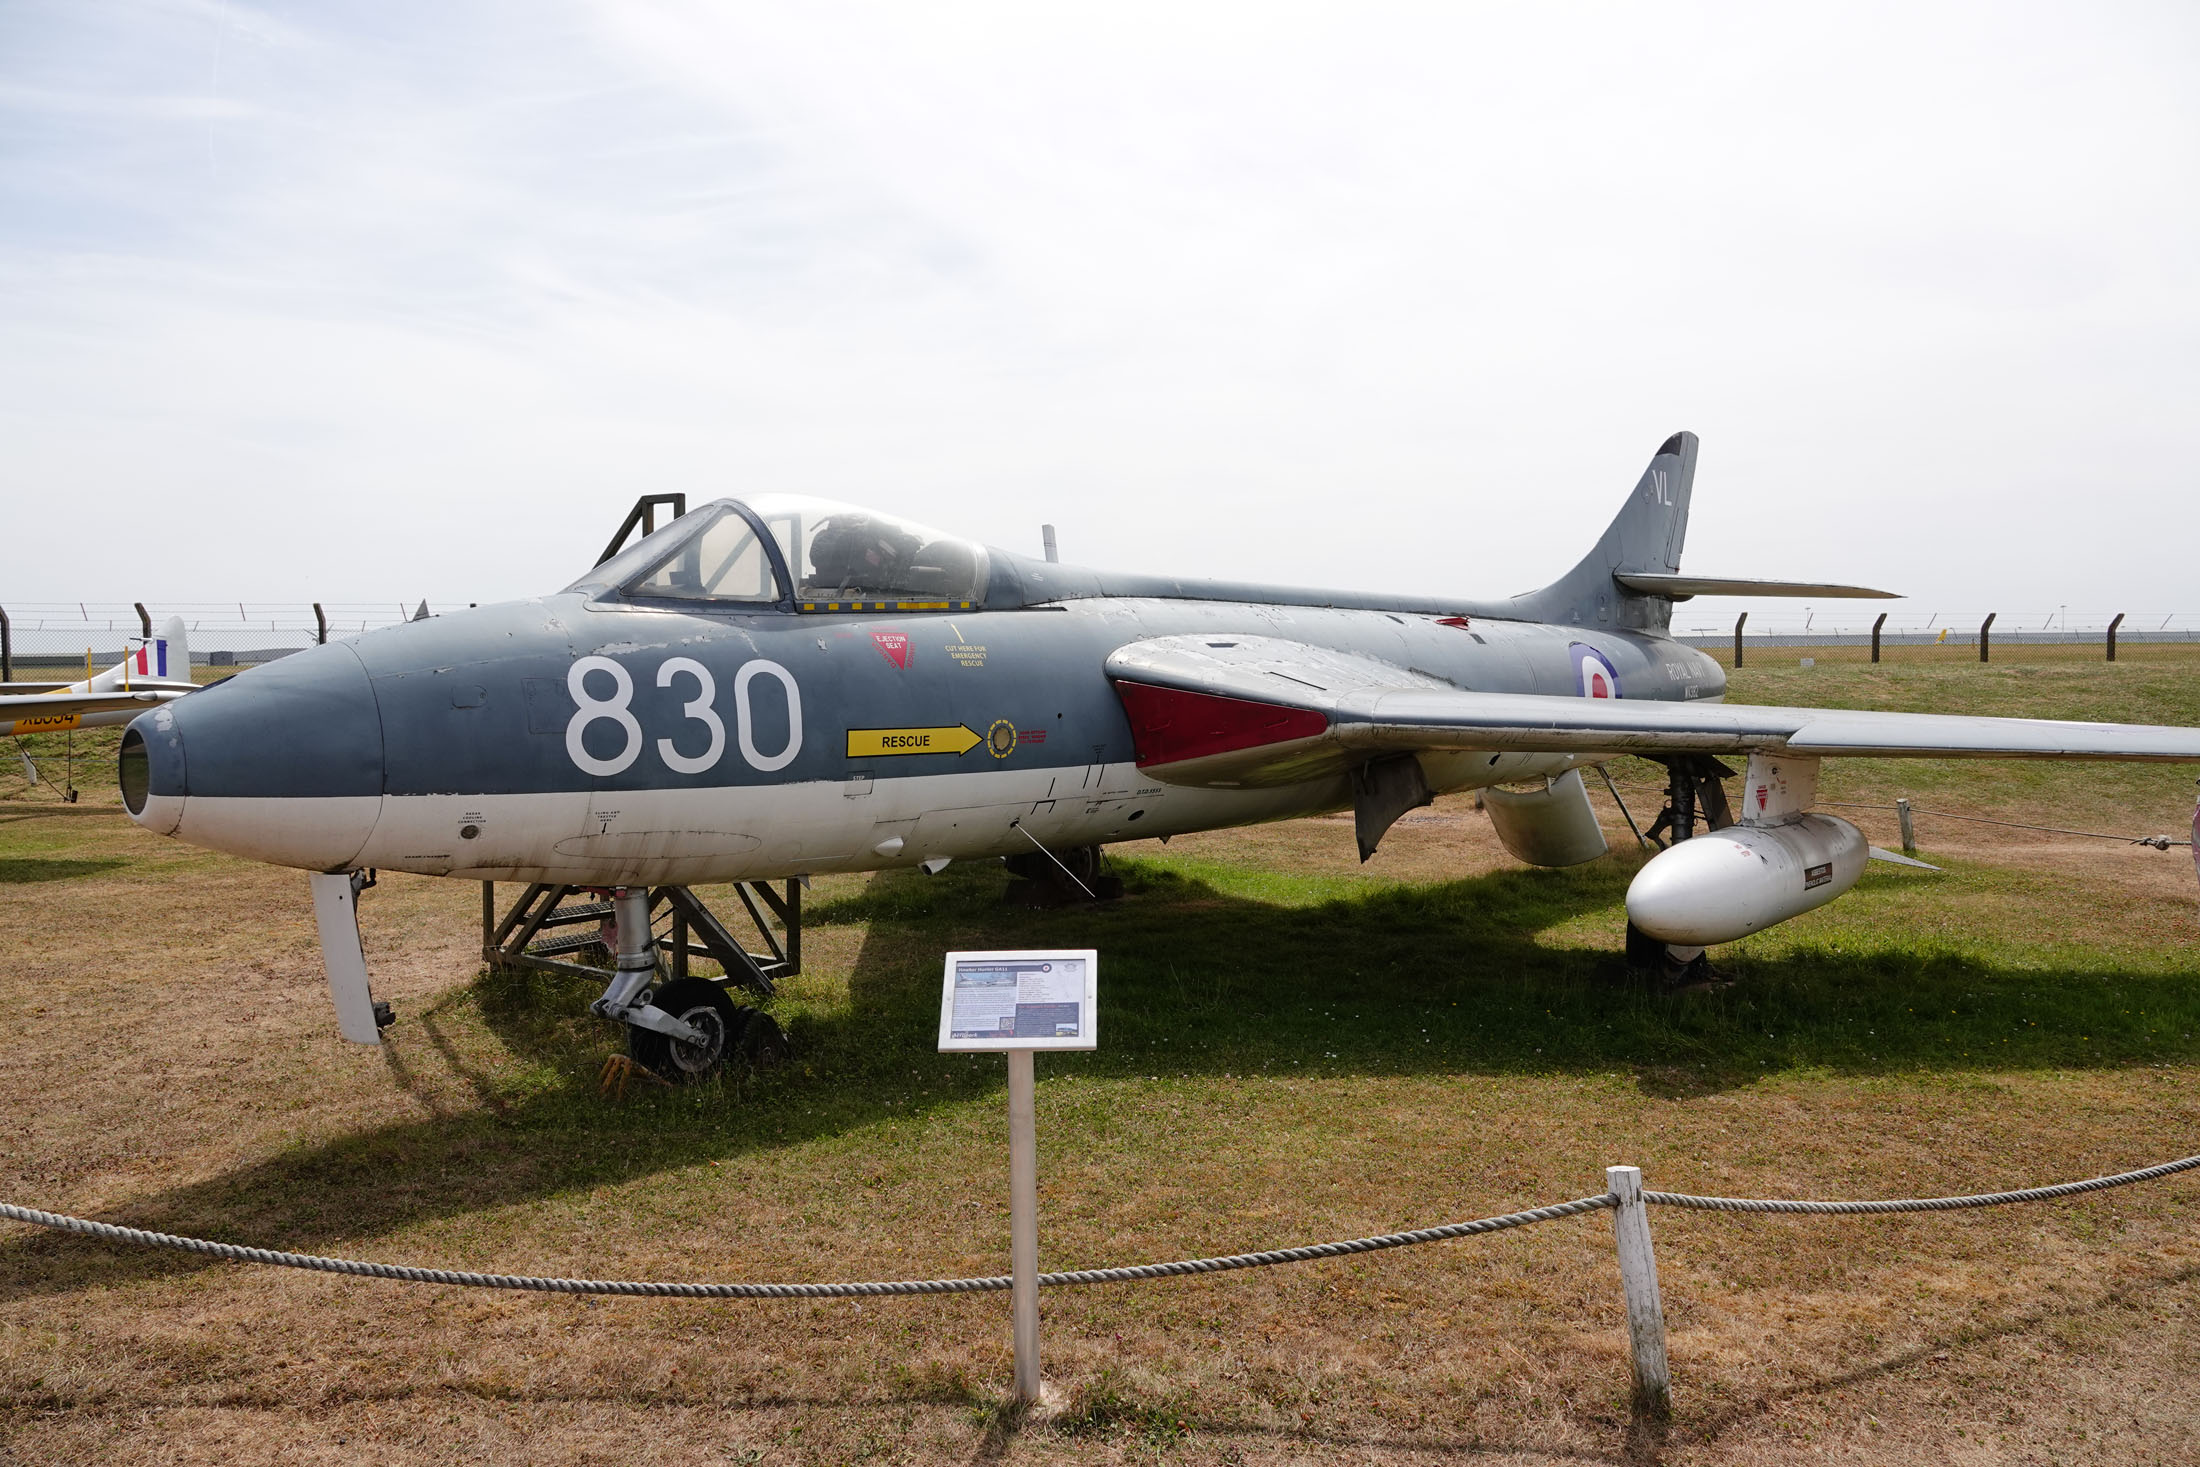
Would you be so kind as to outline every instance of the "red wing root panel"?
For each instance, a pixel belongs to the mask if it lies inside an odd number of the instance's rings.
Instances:
[[[1319,712],[1209,694],[1171,689],[1119,680],[1115,686],[1128,714],[1139,767],[1170,765],[1198,758],[1319,736],[1329,729],[1329,718]]]

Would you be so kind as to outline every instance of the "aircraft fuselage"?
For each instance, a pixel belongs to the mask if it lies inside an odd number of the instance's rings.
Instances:
[[[1704,653],[1651,632],[1338,607],[1103,595],[1007,610],[865,612],[667,609],[572,592],[390,627],[256,668],[140,719],[147,783],[138,823],[199,845],[314,871],[371,867],[469,879],[598,885],[693,884],[884,868],[1164,836],[1350,807],[1353,794],[1341,773],[1270,788],[1173,787],[1140,772],[1124,707],[1102,667],[1113,650],[1154,636],[1259,634],[1375,658],[1472,690],[1674,700],[1722,697],[1724,670]],[[1582,755],[1449,752],[1421,756],[1430,787],[1449,792],[1561,772]]]

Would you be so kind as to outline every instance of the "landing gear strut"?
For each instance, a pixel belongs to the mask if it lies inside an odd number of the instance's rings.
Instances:
[[[1707,755],[1676,755],[1661,761],[1668,769],[1667,802],[1645,836],[1652,843],[1662,847],[1668,843],[1660,837],[1670,830],[1672,844],[1694,837],[1699,810],[1708,829],[1722,829],[1734,823],[1722,781],[1734,777],[1736,772]]]
[[[1647,841],[1661,848],[1695,837],[1699,813],[1707,830],[1720,830],[1735,823],[1722,781],[1737,773],[1709,755],[1675,755],[1661,761],[1668,768],[1667,803],[1646,833]],[[1667,988],[1686,987],[1712,977],[1706,952],[1700,948],[1677,948],[1647,934],[1630,921],[1626,927],[1625,954],[1629,968],[1658,975]],[[1670,842],[1661,838],[1670,831]]]

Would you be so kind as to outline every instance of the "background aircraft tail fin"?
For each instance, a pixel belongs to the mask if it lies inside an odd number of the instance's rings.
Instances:
[[[1621,575],[1672,576],[1678,573],[1687,524],[1699,439],[1690,431],[1673,434],[1659,447],[1629,498],[1591,552],[1567,574],[1543,589],[1515,597],[1511,601],[1522,619],[1591,627],[1603,625],[1664,632],[1670,624],[1671,599],[1634,590],[1614,579]]]
[[[146,662],[145,673],[172,681],[191,681],[193,676],[192,661],[184,622],[180,616],[170,616],[160,627],[156,638],[143,652]]]

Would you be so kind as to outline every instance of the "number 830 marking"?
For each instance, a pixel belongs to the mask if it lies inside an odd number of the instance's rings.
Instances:
[[[625,666],[605,656],[593,655],[577,659],[568,672],[567,687],[578,707],[564,735],[567,752],[578,768],[595,776],[614,776],[630,768],[640,756],[646,737],[630,706],[634,691],[633,677]],[[803,736],[800,694],[791,672],[775,662],[758,658],[743,665],[734,678],[735,735],[744,760],[757,771],[768,773],[787,767],[799,753]],[[686,721],[702,724],[707,731],[706,745],[699,754],[683,754],[670,737],[655,740],[658,755],[669,768],[680,774],[700,774],[712,768],[723,758],[728,730],[714,707],[716,692],[714,677],[704,665],[690,657],[674,657],[660,664],[654,681],[659,688],[669,688],[681,676],[693,681],[695,697],[682,706]],[[784,747],[772,754],[761,753],[755,742],[750,686],[759,675],[778,680],[786,694],[788,727]],[[624,732],[625,743],[611,758],[599,758],[589,753],[583,738],[589,726],[600,721],[611,722]],[[607,674],[613,686],[610,698],[597,698],[588,687],[591,673]]]

